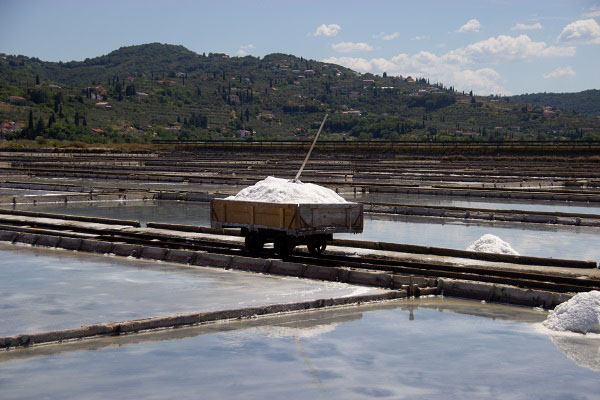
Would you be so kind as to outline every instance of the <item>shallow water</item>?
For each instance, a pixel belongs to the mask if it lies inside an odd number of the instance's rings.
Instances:
[[[463,250],[486,233],[494,234],[507,242],[522,255],[558,258],[600,260],[600,228],[483,221],[466,221],[424,217],[377,215],[365,215],[363,234],[336,234],[335,237],[361,240],[380,241],[459,249]],[[18,206],[17,209],[34,210],[55,213],[138,220],[143,223],[151,222],[206,226],[210,226],[210,211],[208,203],[161,201],[128,202],[49,204],[30,206]]]
[[[118,337],[114,337],[4,352],[0,352],[0,384],[3,399],[48,398],[77,399],[131,398],[230,399],[360,399],[369,398],[412,399],[416,398],[439,399],[595,399],[600,389],[599,357],[600,340],[582,337],[560,344],[536,328],[547,313],[530,309],[450,299],[429,298],[316,312]]]
[[[209,203],[202,203],[178,201],[147,200],[149,201],[124,201],[55,203],[31,205],[18,205],[13,209],[73,215],[122,219],[139,221],[143,224],[150,222],[210,226],[210,210]]]
[[[286,303],[343,296],[366,292],[376,293],[381,290],[353,286],[332,282],[326,282],[271,276],[212,268],[196,268],[175,264],[72,252],[1,243],[0,248],[0,336],[76,327],[82,325],[172,314],[232,309],[261,305]]]
[[[230,193],[236,193],[245,186],[214,184],[196,183],[174,182],[161,182],[141,180],[98,179],[80,178],[59,178],[36,177],[28,178],[27,181],[38,183],[47,183],[80,185],[93,187],[120,188],[124,188],[144,190],[183,191],[187,191],[212,192],[216,191]],[[19,181],[23,181],[22,177]]]
[[[496,210],[516,210],[550,212],[577,213],[600,215],[600,203],[575,202],[557,201],[535,201],[500,199],[492,199],[480,197],[429,196],[400,194],[385,194],[369,193],[363,194],[359,193],[355,196],[352,194],[342,194],[347,200],[358,201],[392,203],[418,205],[443,206],[455,207],[478,208]]]
[[[339,234],[335,236],[341,238],[380,241],[459,249],[464,250],[483,235],[489,233],[497,236],[508,243],[521,255],[558,258],[600,261],[600,228],[584,227],[559,226],[540,224],[512,223],[484,221],[474,221],[466,222],[458,220],[454,221],[437,218],[402,216],[391,216],[365,215],[364,222],[364,232],[358,235],[348,234]]]
[[[503,210],[512,209],[531,211],[600,214],[600,204],[596,203],[556,201],[534,201],[503,199],[492,199],[473,196],[467,197],[418,195],[397,193],[365,193],[341,192],[340,195],[351,201],[385,202],[390,203],[478,208]],[[45,183],[53,183],[108,187],[117,187],[146,190],[188,191],[236,193],[246,186],[215,184],[140,181],[130,180],[99,180],[80,178],[36,178],[16,177],[11,180]],[[10,193],[11,189],[0,189]],[[32,193],[38,192],[42,195],[43,191],[32,191]]]

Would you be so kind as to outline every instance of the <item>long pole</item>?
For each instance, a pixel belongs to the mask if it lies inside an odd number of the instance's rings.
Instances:
[[[297,182],[310,156],[319,136],[326,121],[328,116],[328,114],[326,113],[318,131],[306,156],[306,157],[294,179],[293,182]]]

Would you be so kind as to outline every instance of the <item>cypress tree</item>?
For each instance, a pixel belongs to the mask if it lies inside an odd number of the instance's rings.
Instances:
[[[56,122],[55,115],[56,114],[52,113],[49,118],[47,127],[49,128]]]
[[[37,123],[35,128],[35,132],[36,134],[40,134],[43,133],[44,129],[44,122],[41,116],[40,116]]]
[[[33,132],[34,128],[33,114],[31,109],[30,109],[28,125],[28,127],[27,129],[32,132]]]

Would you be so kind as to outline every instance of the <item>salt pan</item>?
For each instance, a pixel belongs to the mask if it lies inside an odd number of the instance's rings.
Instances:
[[[254,185],[241,190],[237,195],[227,197],[226,200],[240,200],[279,203],[314,204],[339,203],[346,203],[347,201],[330,189],[310,183],[294,182],[293,181],[270,176],[265,179],[258,182]]]
[[[504,254],[513,255],[519,255],[519,253],[510,246],[510,244],[504,241],[498,237],[494,235],[490,234],[485,234],[467,248],[468,251],[472,251],[488,253]]]
[[[568,331],[580,333],[600,333],[600,291],[594,291],[579,293],[569,300],[557,306],[543,323],[546,328],[556,331]]]

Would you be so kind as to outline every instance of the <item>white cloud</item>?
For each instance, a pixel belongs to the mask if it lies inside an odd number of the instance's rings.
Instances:
[[[361,72],[370,72],[372,67],[371,62],[363,58],[345,57],[330,57],[323,60],[323,62],[345,66],[353,70]]]
[[[426,36],[416,36],[410,39],[416,41],[427,39],[426,38],[428,37]]]
[[[515,31],[518,30],[538,30],[542,29],[542,25],[540,23],[530,24],[517,23],[516,25],[511,28],[511,30]]]
[[[461,68],[458,64],[448,60],[445,56],[438,56],[429,52],[423,51],[414,55],[400,54],[389,59],[377,58],[367,60],[363,58],[343,57],[330,57],[323,62],[339,64],[360,72],[385,72],[389,75],[397,75],[417,77],[427,77],[433,82],[437,81],[466,90],[472,90],[480,94],[511,94],[499,84],[501,77],[495,70],[488,68],[474,70]]]
[[[600,17],[600,6],[593,6],[590,10],[589,12],[583,14],[583,17],[588,18],[595,18]]]
[[[593,19],[588,19],[586,20],[579,20],[569,24],[563,29],[557,40],[561,42],[568,42],[591,43],[600,44],[600,25]]]
[[[559,78],[566,77],[571,78],[576,76],[576,72],[573,70],[571,66],[567,66],[565,67],[559,67],[552,71],[552,72],[542,75],[546,79]]]
[[[383,32],[381,32],[378,34],[373,36],[374,38],[383,40],[388,41],[396,39],[400,37],[400,33],[399,32],[395,32],[387,34]]]
[[[374,49],[369,44],[362,42],[340,42],[338,43],[332,44],[332,49],[337,52],[346,53],[352,52],[367,51],[371,51]]]
[[[458,29],[458,32],[479,32],[479,31],[481,27],[480,22],[476,19],[471,19],[468,21],[462,26]]]
[[[575,55],[575,47],[565,47],[549,46],[543,42],[534,42],[526,35],[520,35],[516,37],[501,35],[497,37],[492,37],[449,52],[448,54],[463,59],[467,62],[471,61],[492,62],[515,60],[520,60],[538,57],[569,57]]]
[[[236,53],[237,56],[243,57],[249,54],[249,51],[247,50],[251,50],[254,49],[254,45],[252,44],[248,44],[246,45],[242,45]]]
[[[393,71],[397,70],[398,68],[397,64],[389,60],[382,58],[375,58],[370,61],[370,67],[371,67],[382,72]]]
[[[313,34],[315,36],[321,36],[332,37],[337,35],[341,30],[342,29],[340,25],[336,24],[321,24],[315,31]]]
[[[566,47],[549,46],[543,42],[534,42],[526,34],[515,37],[502,35],[470,44],[465,47],[452,50],[440,55],[425,51],[410,55],[402,53],[390,58],[374,58],[370,59],[351,57],[329,57],[325,62],[340,64],[360,72],[385,72],[389,75],[397,75],[419,77],[426,77],[433,81],[437,81],[464,90],[472,90],[480,94],[510,94],[502,85],[502,77],[497,71],[489,67],[479,68],[473,68],[472,64],[481,63],[485,64],[496,61],[504,61],[523,60],[544,57],[559,57],[574,56],[575,48],[570,46]],[[573,76],[574,71],[567,69],[555,73],[561,73],[565,76]]]

